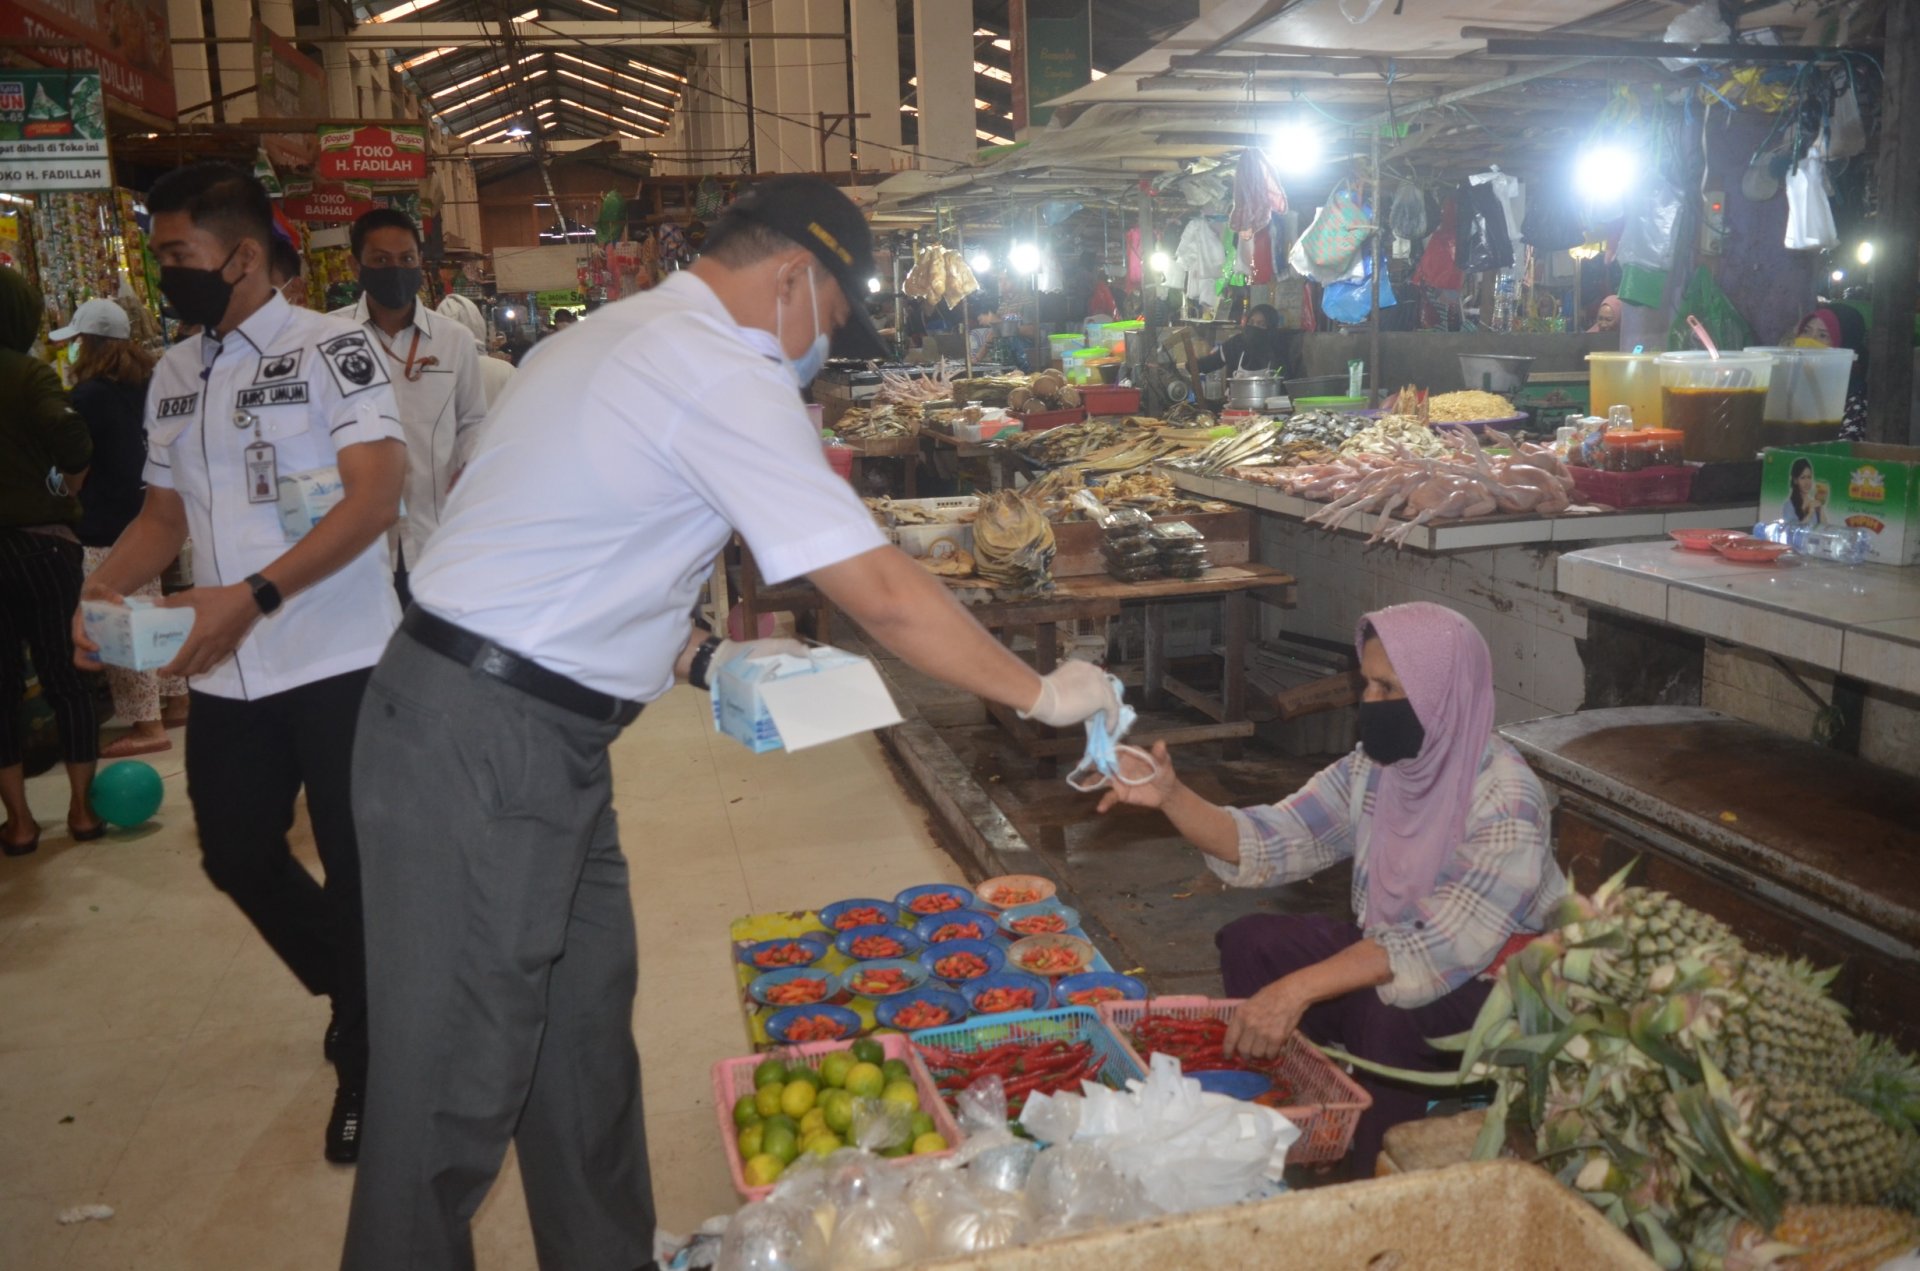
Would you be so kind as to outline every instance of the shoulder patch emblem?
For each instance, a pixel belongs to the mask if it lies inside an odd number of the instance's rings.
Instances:
[[[179,418],[193,414],[197,408],[199,392],[160,399],[156,406],[156,418],[161,419]]]
[[[258,385],[291,378],[297,375],[301,364],[304,350],[294,350],[286,353],[264,355],[260,358],[254,383]]]
[[[318,347],[342,395],[349,396],[368,388],[388,382],[388,378],[367,336],[357,332],[341,335],[322,343]]]

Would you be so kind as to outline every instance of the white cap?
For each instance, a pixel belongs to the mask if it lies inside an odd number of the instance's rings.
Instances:
[[[129,318],[119,304],[112,300],[96,298],[83,302],[75,311],[68,325],[50,333],[50,340],[63,341],[84,334],[120,339],[130,339],[131,330]]]

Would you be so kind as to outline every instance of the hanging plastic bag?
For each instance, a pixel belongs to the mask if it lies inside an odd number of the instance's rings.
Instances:
[[[1430,227],[1427,217],[1426,201],[1420,190],[1410,181],[1402,181],[1396,190],[1389,207],[1388,226],[1397,238],[1412,240],[1426,236]]]
[[[1550,184],[1536,189],[1540,192],[1528,200],[1521,232],[1523,240],[1537,252],[1562,251],[1581,245],[1586,241],[1577,200],[1570,186],[1563,184]]]
[[[1298,245],[1312,269],[1307,272],[1321,282],[1336,279],[1350,268],[1362,245],[1374,229],[1367,214],[1349,188],[1343,184],[1335,189],[1310,226],[1301,236]]]
[[[1667,269],[1654,269],[1632,264],[1622,264],[1620,283],[1616,293],[1624,303],[1642,307],[1658,307],[1664,295],[1668,276]]]
[[[1266,227],[1275,215],[1284,214],[1288,206],[1286,195],[1265,157],[1257,148],[1249,147],[1242,152],[1237,164],[1233,187],[1233,202],[1228,224],[1236,231],[1250,233]]]
[[[1322,307],[1329,317],[1342,324],[1352,325],[1366,322],[1373,308],[1372,284],[1370,280],[1364,283],[1339,282],[1327,285],[1322,298]],[[1382,308],[1391,307],[1398,302],[1388,281],[1384,276],[1380,281],[1380,304]]]
[[[1688,315],[1697,316],[1718,347],[1725,349],[1742,348],[1755,343],[1755,331],[1733,306],[1708,269],[1703,266],[1694,271],[1675,308],[1675,317],[1670,328],[1666,348],[1677,351],[1695,347],[1692,333],[1686,321]]]
[[[1720,15],[1720,6],[1717,0],[1704,0],[1677,16],[1669,25],[1664,34],[1664,42],[1678,44],[1725,43],[1732,41],[1732,32]],[[1695,60],[1684,58],[1660,58],[1661,64],[1671,71],[1678,71],[1698,64]]]
[[[1823,158],[1810,154],[1789,170],[1784,183],[1788,204],[1784,245],[1788,250],[1823,250],[1838,245],[1839,238],[1826,187],[1826,164]]]
[[[1850,64],[1835,72],[1836,80],[1831,111],[1828,119],[1826,152],[1829,158],[1840,159],[1865,152],[1867,139],[1857,90]]]
[[[1627,215],[1616,257],[1623,265],[1630,264],[1650,270],[1666,270],[1672,266],[1682,202],[1679,190],[1663,178],[1656,176],[1645,183],[1629,200]]]

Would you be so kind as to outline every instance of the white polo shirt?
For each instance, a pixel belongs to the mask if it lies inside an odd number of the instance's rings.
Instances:
[[[271,445],[279,476],[334,466],[338,452],[352,445],[385,439],[403,440],[382,356],[363,331],[345,321],[289,306],[278,293],[221,341],[206,334],[177,343],[160,361],[146,395],[147,484],[177,491],[186,506],[197,583],[212,586],[238,583],[269,565],[289,549],[275,502],[251,502],[246,450],[257,439]],[[223,697],[253,700],[376,663],[398,622],[398,610],[384,543],[376,541],[352,561],[259,621],[232,657],[192,681],[194,690]]]
[[[383,352],[407,446],[408,466],[402,515],[389,541],[399,545],[409,565],[419,557],[421,548],[436,527],[452,481],[470,450],[473,435],[485,418],[488,402],[471,333],[461,324],[416,302],[410,323],[392,338],[373,323],[364,294],[355,304],[335,311],[329,315],[360,325]]]
[[[886,539],[847,481],[834,474],[784,364],[754,349],[706,283],[683,271],[653,290],[603,308],[573,329],[543,342],[541,355],[524,363],[499,401],[410,581],[415,604],[588,686],[629,700],[653,700],[669,690],[691,611],[715,556],[737,528],[769,582],[784,581],[882,546]]]

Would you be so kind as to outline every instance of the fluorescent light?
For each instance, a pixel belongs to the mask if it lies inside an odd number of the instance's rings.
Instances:
[[[1620,145],[1601,145],[1582,151],[1576,159],[1574,181],[1576,189],[1590,201],[1616,204],[1637,182],[1640,169],[1640,158],[1634,151]]]
[[[580,0],[580,2],[597,9],[618,15],[621,11],[614,6],[602,3],[597,0]]]
[[[525,23],[537,21],[541,17],[539,8],[533,8],[513,17],[509,20],[514,23]]]
[[[432,50],[399,63],[396,68],[401,71],[410,71],[419,66],[456,51],[455,47],[449,46]]]
[[[417,12],[438,2],[438,0],[405,0],[401,4],[370,17],[367,21],[376,24],[394,21]]]

